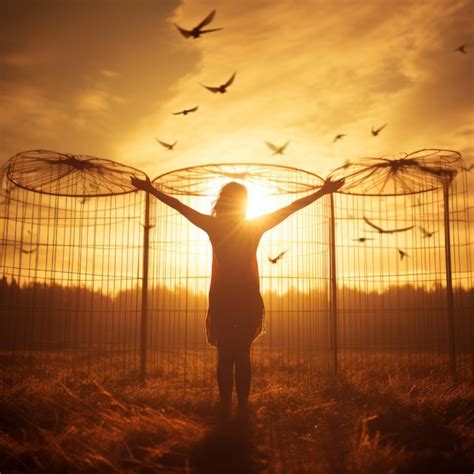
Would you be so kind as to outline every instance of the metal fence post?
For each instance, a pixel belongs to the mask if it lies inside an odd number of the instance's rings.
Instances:
[[[448,175],[443,182],[444,215],[444,229],[445,251],[446,273],[446,287],[447,307],[448,329],[448,343],[450,362],[450,371],[453,378],[456,378],[456,353],[454,331],[454,309],[453,298],[452,275],[451,249],[450,228],[450,215],[449,190],[451,181]]]
[[[140,346],[140,379],[143,384],[146,377],[146,363],[147,341],[148,305],[148,280],[149,258],[149,234],[151,226],[150,225],[150,194],[146,191],[145,206],[144,238],[143,242],[142,283],[141,319]]]
[[[336,253],[335,230],[334,194],[330,193],[330,208],[329,231],[329,237],[330,275],[330,315],[331,319],[330,328],[330,338],[332,353],[332,361],[333,377],[336,378],[338,374],[338,341],[337,308],[337,290],[336,267]]]

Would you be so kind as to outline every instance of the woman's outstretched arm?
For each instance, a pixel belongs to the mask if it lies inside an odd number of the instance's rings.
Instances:
[[[165,204],[176,210],[189,220],[192,223],[198,227],[206,231],[208,230],[213,218],[209,215],[204,214],[199,212],[184,204],[179,200],[164,193],[155,188],[149,179],[143,180],[133,177],[131,179],[132,185],[141,190],[147,191]]]
[[[278,225],[292,214],[302,209],[315,201],[324,195],[337,191],[344,183],[343,179],[335,181],[328,179],[318,191],[295,201],[290,204],[275,211],[252,219],[252,221],[256,223],[262,227],[263,231],[266,231]]]

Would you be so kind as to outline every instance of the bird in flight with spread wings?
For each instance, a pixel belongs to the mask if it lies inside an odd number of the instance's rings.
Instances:
[[[170,144],[162,141],[157,138],[156,137],[156,141],[161,144],[161,145],[169,150],[173,150],[175,145],[177,144],[177,141],[173,142],[175,143]]]
[[[346,136],[346,134],[338,134],[334,137],[333,142],[334,143],[339,140]]]
[[[420,230],[421,230],[423,234],[423,238],[427,238],[432,237],[435,233],[437,231],[433,231],[431,232],[427,230],[423,227],[422,226],[418,226]]]
[[[374,137],[379,135],[379,133],[389,124],[387,123],[376,129],[375,129],[373,125],[372,128],[371,132]]]
[[[213,10],[209,15],[196,26],[190,30],[185,30],[187,29],[182,28],[175,23],[174,24],[183,37],[187,38],[191,37],[195,39],[200,37],[203,34],[217,31],[222,30],[222,28],[206,29],[207,30],[202,29],[213,21],[216,11],[217,10]]]
[[[404,251],[400,249],[397,249],[400,257],[400,259],[402,262],[404,258],[409,257],[408,253],[407,253]]]
[[[227,88],[232,84],[236,75],[235,71],[228,81],[221,85],[216,87],[207,86],[203,84],[200,85],[213,93],[219,93],[223,94],[227,92]]]
[[[369,240],[375,240],[372,238],[364,237],[360,237],[352,240],[362,243],[364,243]]]
[[[188,115],[186,114],[191,113],[197,111],[199,106],[195,106],[195,107],[188,109],[184,109],[178,112],[174,112],[173,115]]]
[[[30,249],[27,250],[22,247],[21,250],[22,253],[25,254],[31,254],[37,251],[37,247]]]
[[[289,143],[289,141],[287,141],[284,145],[280,146],[277,146],[270,142],[266,141],[266,145],[273,151],[273,155],[280,154],[281,156],[284,152],[284,151]]]
[[[269,262],[273,264],[276,264],[284,255],[287,251],[283,251],[275,257],[274,258],[268,257]]]
[[[472,45],[473,44],[469,44],[465,43],[467,44],[463,44],[452,50],[452,52],[458,52],[463,54],[467,54],[467,53],[466,49]]]
[[[371,222],[369,219],[364,216],[363,215],[363,219],[368,225],[377,230],[378,233],[383,234],[390,234],[398,232],[402,232],[410,230],[414,228],[414,225],[408,227],[396,229],[384,229]]]

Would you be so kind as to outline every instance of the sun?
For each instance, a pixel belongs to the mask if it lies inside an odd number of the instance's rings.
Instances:
[[[247,188],[248,194],[248,198],[246,218],[250,219],[266,213],[274,211],[278,208],[278,201],[275,196],[271,196],[269,191],[263,185],[248,181],[244,179],[235,179],[233,180],[243,185]],[[229,180],[219,179],[209,185],[209,198],[204,202],[199,203],[199,211],[208,213],[220,191],[220,190]]]
[[[277,206],[276,200],[271,197],[264,188],[254,183],[242,182],[246,187],[248,191],[248,201],[246,217],[250,219],[269,212],[276,210]]]

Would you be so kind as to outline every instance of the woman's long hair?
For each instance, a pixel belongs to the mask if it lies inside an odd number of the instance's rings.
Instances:
[[[236,182],[230,182],[222,187],[214,204],[211,213],[213,217],[234,217],[245,218],[247,207],[248,192],[245,186]]]

